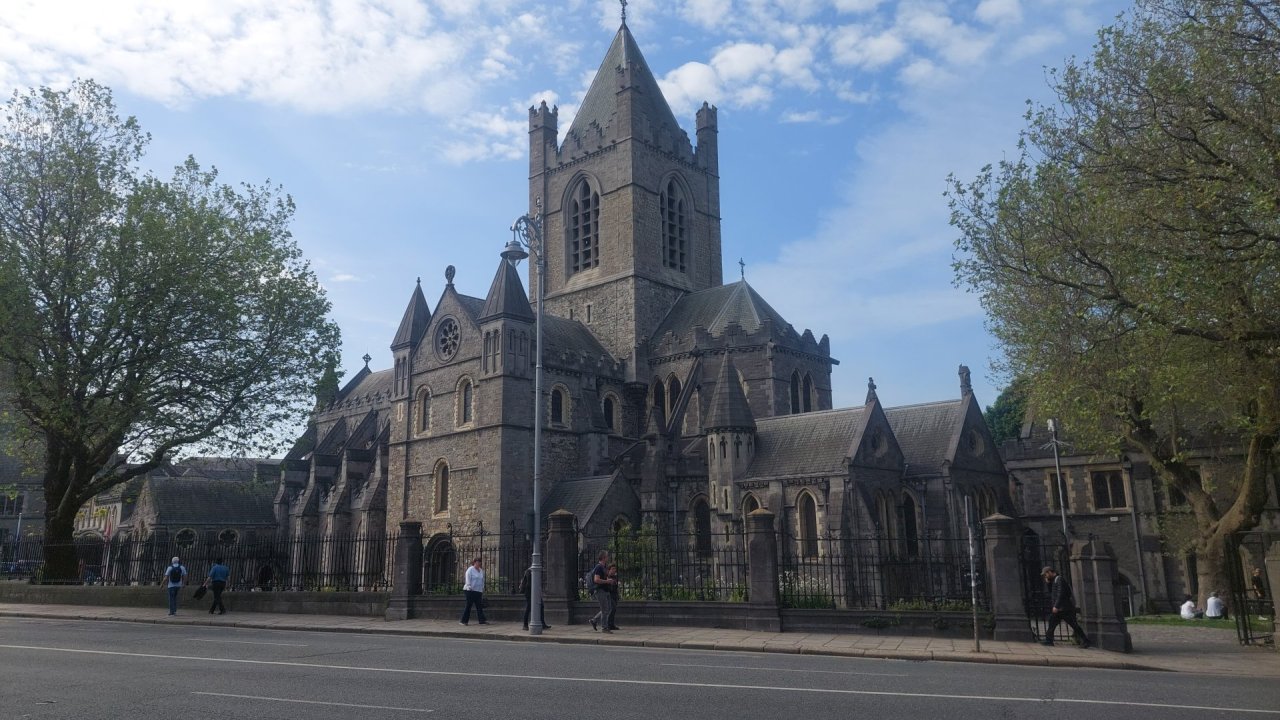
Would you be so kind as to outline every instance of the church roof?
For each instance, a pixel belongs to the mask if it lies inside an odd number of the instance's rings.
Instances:
[[[740,384],[738,375],[732,360],[732,353],[726,350],[713,393],[707,420],[704,425],[706,429],[735,428],[756,428],[754,418]]]
[[[853,452],[852,444],[863,423],[864,407],[856,407],[757,419],[756,424],[756,442],[755,457],[745,476],[746,479],[791,476],[842,475],[847,474],[847,463]]]
[[[672,132],[678,135],[680,129],[675,117],[628,27],[624,24],[619,29],[591,83],[568,132],[584,139],[593,124],[602,129],[612,126],[617,114],[620,69],[631,67],[631,85],[637,92],[637,104],[632,110],[632,117],[647,117],[651,126],[669,125]]]
[[[274,525],[276,521],[272,504],[276,488],[269,484],[214,480],[203,478],[148,479],[148,488],[159,525]]]
[[[417,344],[428,327],[431,318],[431,314],[419,283],[415,288],[396,334],[391,345],[393,350],[398,348]]]
[[[504,258],[500,263],[479,318],[483,320],[503,316],[522,320],[533,321],[535,317],[516,268]]]
[[[548,361],[556,354],[565,352],[576,353],[587,353],[593,361],[601,356],[612,358],[591,331],[580,321],[544,314],[543,321],[543,333],[546,345],[544,349],[544,361]]]
[[[375,372],[367,370],[367,365],[341,391],[336,402],[348,401],[363,398],[371,401],[379,395],[389,396],[393,379],[393,369],[386,369]]]
[[[605,496],[613,483],[613,477],[606,475],[559,482],[552,489],[542,504],[543,517],[547,516],[552,512],[563,509],[573,513],[581,523],[590,518]]]
[[[722,336],[730,323],[736,323],[747,333],[757,332],[766,321],[771,321],[775,329],[775,333],[782,334],[790,324],[762,298],[744,279],[737,282],[684,295],[674,305],[655,331],[652,339],[657,342],[669,331],[680,337],[686,337],[695,326],[702,326],[714,337]]]
[[[884,410],[886,416],[907,464],[907,476],[914,476],[938,474],[942,471],[943,462],[949,458],[954,437],[964,417],[966,404],[963,399],[952,400],[890,408]]]

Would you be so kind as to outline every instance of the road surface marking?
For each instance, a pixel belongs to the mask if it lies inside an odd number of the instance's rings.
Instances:
[[[471,679],[484,678],[605,684],[723,689],[760,691],[963,700],[977,700],[1047,704],[1054,703],[1143,707],[1260,714],[1280,716],[1280,709],[1241,708],[1075,698],[1002,696],[811,688],[732,684],[580,677],[547,676],[463,671],[449,671],[338,665],[298,662],[168,655],[161,654],[4,644],[0,644],[0,649],[28,650],[78,654],[216,663],[241,664],[413,675],[462,677]]]
[[[427,713],[434,712],[428,709],[382,706],[308,700],[244,695],[207,692],[192,692],[191,694],[196,695],[255,700],[318,705],[335,706],[354,708],[399,711]]]
[[[218,639],[194,638],[185,638],[185,640],[190,641],[239,644],[264,645],[275,646],[304,647],[309,647],[305,644],[291,643],[280,643],[256,641],[245,641]]]
[[[899,674],[847,671],[795,669],[764,667],[703,664],[689,664],[663,663],[662,666],[675,667],[689,667],[730,669],[785,672],[792,672],[849,675],[893,677],[908,677],[908,674]]]

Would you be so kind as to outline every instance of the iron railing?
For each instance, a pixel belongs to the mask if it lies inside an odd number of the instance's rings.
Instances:
[[[468,533],[455,533],[450,525],[447,531],[424,540],[423,557],[423,593],[447,595],[461,594],[467,570],[475,558],[482,558],[485,575],[485,592],[499,594],[515,594],[525,570],[531,565],[532,546],[528,535],[512,523],[498,532],[487,531],[482,524],[477,524],[476,529]]]
[[[587,598],[587,575],[595,567],[600,550],[607,550],[611,555],[610,564],[618,565],[620,598],[624,600],[709,601],[744,602],[748,600],[748,568],[746,550],[736,544],[711,543],[706,535],[668,533],[646,529],[635,532],[624,531],[605,536],[583,537],[578,565],[579,588],[582,597]]]

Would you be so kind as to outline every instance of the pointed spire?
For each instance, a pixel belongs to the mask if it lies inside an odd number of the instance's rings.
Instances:
[[[632,106],[627,116],[634,119],[646,117],[650,128],[656,129],[665,125],[673,137],[680,137],[681,129],[652,72],[645,60],[628,26],[624,23],[619,29],[591,83],[567,134],[587,141],[592,128],[602,131],[614,125],[621,112],[620,102],[631,102]],[[621,138],[631,134],[633,128],[617,128],[614,137]],[[620,90],[633,90],[634,92],[620,94]]]
[[[872,377],[868,377],[868,386],[865,404],[870,404],[873,402],[878,402],[878,397],[876,391],[877,387]]]
[[[407,347],[416,346],[425,332],[430,322],[431,314],[421,287],[419,278],[396,334],[391,345],[393,351]]]
[[[739,377],[732,360],[732,354],[726,350],[711,401],[705,429],[709,430],[722,429],[756,429],[754,418],[739,381]]]
[[[500,263],[489,290],[483,310],[479,316],[479,320],[483,321],[497,317],[506,317],[533,322],[535,316],[515,266],[505,256]]]
[[[960,364],[959,369],[960,387],[962,397],[967,396],[972,394],[971,378],[969,369],[966,365]]]

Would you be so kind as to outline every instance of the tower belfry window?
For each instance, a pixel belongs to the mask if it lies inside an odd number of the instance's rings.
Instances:
[[[599,196],[584,178],[578,184],[571,195],[569,207],[568,228],[569,255],[572,272],[578,272],[599,266]]]
[[[674,179],[668,181],[660,196],[660,209],[662,233],[663,262],[665,266],[682,272],[687,272],[687,257],[686,238],[687,234],[686,203]]]

